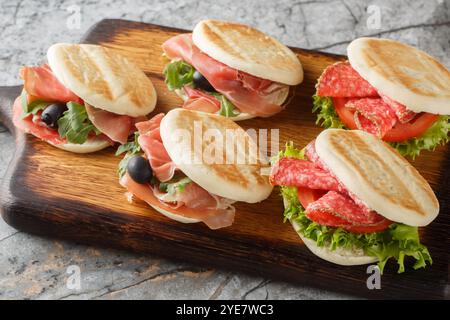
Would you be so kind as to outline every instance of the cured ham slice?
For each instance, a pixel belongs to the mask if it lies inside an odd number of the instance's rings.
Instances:
[[[32,67],[26,66],[21,68],[20,72],[20,76],[24,81],[24,88],[27,93],[31,95],[39,98],[45,101],[66,102],[72,101],[82,103],[82,100],[70,90],[65,87],[54,75],[48,64],[41,65],[43,66]]]
[[[383,94],[379,93],[380,96],[386,104],[390,106],[390,107],[395,113],[398,119],[401,123],[406,123],[412,120],[417,114],[417,113],[407,109],[407,107],[397,102]]]
[[[150,120],[143,122],[135,123],[140,135],[138,139],[139,144],[149,160],[152,169],[159,181],[164,182],[170,180],[174,175],[176,169],[176,165],[172,161],[163,144],[160,133],[160,124],[165,114],[162,113],[155,116]]]
[[[184,91],[188,98],[185,102],[183,106],[185,109],[200,111],[210,113],[217,113],[220,109],[220,102],[213,96],[198,90],[185,86]]]
[[[381,138],[391,129],[393,128],[397,121],[397,117],[391,107],[380,98],[365,98],[361,99],[353,99],[348,101],[345,106],[348,108],[355,110],[354,117],[355,122],[358,128]]]
[[[326,68],[319,80],[317,88],[317,95],[320,96],[336,97],[341,98],[346,97],[350,98],[365,97],[377,97],[378,95],[377,91],[351,67],[350,63],[347,61],[334,64]]]
[[[174,206],[169,203],[161,202],[154,194],[152,187],[149,185],[143,184],[139,184],[134,181],[126,173],[120,180],[120,184],[137,197],[152,206],[160,208],[173,214],[201,221],[205,223],[210,229],[218,229],[232,225],[234,220],[235,212],[233,207],[225,209],[217,205],[215,206],[202,206],[207,202],[212,205],[213,201],[200,199],[198,194],[193,196],[186,194],[186,200],[193,207],[189,207],[185,205],[178,205]],[[185,191],[189,191],[187,187]],[[198,201],[192,199],[199,199]]]
[[[172,59],[181,59],[190,64],[206,78],[215,90],[226,96],[239,110],[239,111],[262,117],[268,117],[283,110],[283,107],[276,102],[281,92],[285,92],[290,89],[287,85],[276,83],[250,75],[230,67],[212,58],[196,47],[192,40],[192,34],[181,34],[170,39],[165,42],[162,47],[167,56]]]
[[[128,137],[132,131],[134,127],[134,119],[128,116],[115,114],[101,109],[95,108],[87,104],[85,105],[88,117],[95,127],[112,140],[124,144],[127,142]]]
[[[61,138],[57,130],[52,129],[47,127],[40,119],[40,111],[36,116],[30,115],[23,119],[23,112],[21,103],[21,99],[19,96],[15,101],[13,107],[13,122],[16,127],[25,132],[33,135],[51,144],[56,145],[66,143],[66,140]]]

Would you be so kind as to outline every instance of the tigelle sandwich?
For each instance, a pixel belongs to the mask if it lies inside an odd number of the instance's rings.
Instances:
[[[318,81],[313,111],[318,112],[318,122],[327,128],[338,128],[359,129],[371,133],[388,142],[402,154],[415,157],[423,150],[432,150],[437,146],[448,142],[450,125],[450,71],[435,59],[427,54],[415,48],[393,40],[372,38],[360,38],[351,42],[347,49],[348,61],[337,63],[326,68]]]
[[[20,75],[24,82],[24,86],[21,96],[16,99],[13,108],[15,126],[59,148],[76,153],[85,153],[97,151],[118,142],[126,143],[129,135],[133,132],[135,123],[146,119],[146,115],[153,111],[156,103],[156,93],[152,83],[137,66],[122,56],[113,51],[101,46],[84,44],[54,44],[47,51],[48,64],[36,67],[26,66],[21,69]]]
[[[257,117],[269,117],[283,110],[289,95],[290,87],[301,83],[303,79],[303,70],[301,64],[296,55],[288,48],[271,37],[249,26],[237,23],[215,20],[204,20],[197,24],[192,33],[182,34],[171,38],[162,45],[165,54],[171,61],[164,70],[165,80],[169,90],[173,90],[184,99],[184,108],[218,114],[228,117],[236,121]]]
[[[418,226],[425,226],[435,219],[439,211],[439,203],[427,181],[394,149],[373,135],[359,130],[328,129],[323,132],[303,150],[296,150],[292,145],[288,145],[285,151],[281,152],[271,171],[271,183],[281,187],[285,208],[285,218],[289,220],[307,247],[315,254],[321,258],[340,265],[353,265],[366,264],[378,261],[382,272],[387,261],[393,257],[399,265],[399,272],[404,271],[404,259],[409,256],[416,260],[414,268],[424,267],[432,261],[427,248],[419,242]]]
[[[179,222],[188,223],[204,222],[209,228],[214,229],[230,226],[234,221],[235,209],[232,204],[237,201],[252,203],[260,202],[268,197],[272,190],[268,177],[260,175],[261,168],[269,166],[269,162],[259,152],[255,141],[241,128],[231,120],[221,116],[178,108],[172,110],[165,115],[162,113],[155,116],[150,120],[135,124],[138,129],[135,141],[120,147],[117,154],[127,152],[119,167],[120,184],[136,197],[144,201],[164,215]],[[233,133],[235,138],[229,139],[229,133]],[[203,131],[199,137],[199,130]],[[215,137],[211,138],[211,132]]]

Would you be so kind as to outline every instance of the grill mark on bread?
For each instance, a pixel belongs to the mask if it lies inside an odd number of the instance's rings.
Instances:
[[[94,91],[99,92],[107,98],[107,99],[112,100],[113,96],[108,83],[104,80],[104,76],[102,70],[87,52],[80,46],[75,45],[71,46],[68,46],[64,48],[65,53],[63,58],[69,71],[79,82],[87,84]]]
[[[364,154],[363,160],[370,159],[376,163],[379,168],[380,166],[385,173],[390,177],[388,181],[391,181],[395,178],[394,182],[387,184],[380,180],[379,179],[377,185],[373,182],[370,184],[382,195],[390,199],[393,203],[398,204],[422,216],[427,214],[423,212],[421,204],[417,202],[414,195],[405,184],[408,182],[398,178],[397,174],[393,171],[391,167],[385,165],[384,159],[380,157],[378,153],[374,152],[368,143],[357,134],[355,133],[340,136],[333,133],[330,138],[330,143],[340,156],[345,158],[347,165],[351,166],[353,170],[360,173],[364,180],[368,180],[367,176],[360,172],[361,167],[358,163],[361,157],[344,156],[348,154],[348,146],[354,145],[355,146],[354,150],[359,150],[356,152]],[[392,192],[389,192],[389,186],[392,186],[394,183],[398,191],[396,195],[392,198]],[[398,162],[399,156],[393,153],[393,159]],[[414,178],[417,178],[416,174]]]
[[[449,88],[450,86],[450,71],[446,69],[443,65],[433,58],[425,53],[420,51],[415,51],[417,60],[411,57],[412,52],[409,46],[397,42],[383,41],[373,39],[366,41],[366,47],[363,49],[362,56],[369,63],[367,64],[383,77],[399,83],[413,92],[421,95],[433,97],[439,94],[450,98]],[[438,70],[438,72],[429,72],[429,70]],[[408,56],[415,60],[407,60]]]

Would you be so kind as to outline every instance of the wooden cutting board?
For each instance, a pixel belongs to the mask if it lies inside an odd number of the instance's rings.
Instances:
[[[283,206],[279,193],[275,190],[269,199],[259,204],[238,204],[235,222],[231,227],[213,231],[201,224],[182,224],[168,219],[141,202],[131,204],[126,201],[123,188],[119,185],[116,171],[120,158],[114,156],[113,148],[89,155],[77,155],[62,151],[14,129],[11,123],[11,110],[13,99],[20,93],[20,87],[2,87],[0,91],[1,120],[14,134],[16,141],[16,151],[1,188],[1,213],[6,222],[18,229],[37,234],[73,240],[84,243],[149,253],[196,264],[236,270],[282,280],[372,298],[449,298],[449,267],[450,187],[450,154],[448,148],[442,147],[434,152],[425,152],[413,163],[431,184],[441,203],[441,215],[429,226],[421,230],[422,241],[430,249],[434,262],[430,268],[414,271],[410,267],[406,273],[397,275],[395,264],[389,263],[381,280],[381,290],[368,290],[366,266],[342,267],[323,261],[309,252],[288,223],[283,223]],[[103,20],[91,28],[81,42],[100,44],[118,51],[138,64],[153,81],[158,93],[158,103],[155,113],[167,111],[181,104],[181,99],[166,89],[162,72],[165,62],[161,55],[161,44],[173,35],[186,31],[142,23],[119,20]],[[271,118],[250,120],[239,123],[245,128],[280,129],[280,142],[293,141],[299,147],[304,146],[320,132],[321,128],[315,125],[315,116],[311,112],[313,91],[316,80],[326,66],[346,57],[294,48],[304,66],[305,80],[297,89],[295,96],[285,111]],[[23,61],[24,64],[32,64],[36,61]]]

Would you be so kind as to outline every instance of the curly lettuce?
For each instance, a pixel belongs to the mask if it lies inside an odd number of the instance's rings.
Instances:
[[[405,267],[404,262],[406,257],[410,257],[415,258],[414,269],[424,268],[428,264],[432,264],[432,259],[428,250],[425,246],[420,243],[418,229],[417,227],[413,227],[398,223],[394,223],[386,230],[381,232],[367,233],[352,233],[341,228],[336,228],[320,225],[307,218],[304,209],[298,199],[297,188],[293,187],[281,187],[281,193],[286,204],[284,212],[284,220],[295,221],[299,227],[298,232],[307,238],[316,242],[317,246],[322,247],[327,247],[331,250],[336,250],[337,248],[350,249],[357,248],[363,250],[366,255],[377,257],[380,270],[382,273],[388,260],[393,259],[398,263],[398,273],[405,272]],[[286,145],[286,150],[280,152],[277,158],[271,159],[274,161],[283,157],[293,157],[304,159],[304,150],[295,149],[291,143]]]
[[[440,145],[446,144],[449,140],[450,122],[450,116],[441,116],[438,120],[420,136],[403,142],[390,142],[389,144],[399,151],[400,154],[414,158],[418,156],[422,150],[426,150],[431,151]],[[316,123],[326,128],[346,128],[335,111],[331,97],[325,97],[313,96],[313,112],[317,112],[317,119]]]

